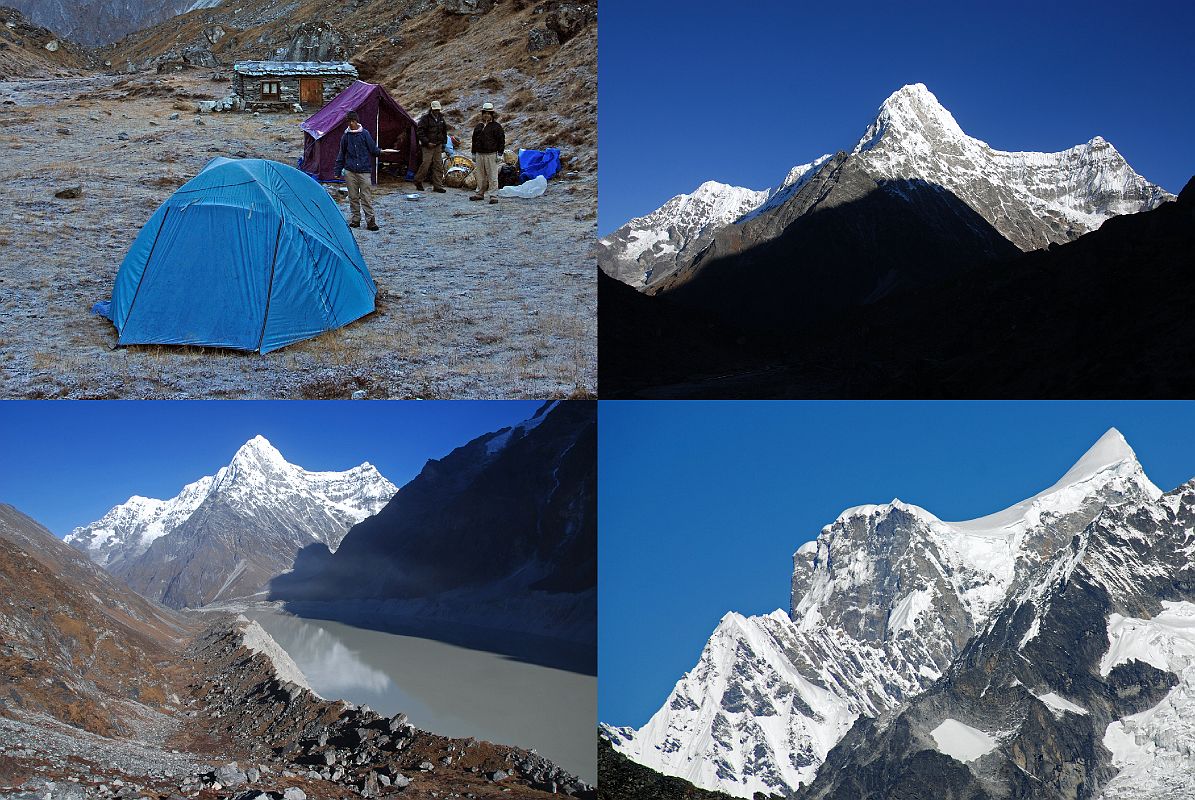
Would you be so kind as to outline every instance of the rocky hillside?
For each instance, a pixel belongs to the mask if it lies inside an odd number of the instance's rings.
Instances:
[[[97,566],[11,506],[0,506],[0,736],[0,797],[122,800],[187,796],[215,800],[305,800],[309,798],[397,795],[428,800],[454,792],[478,798],[537,798],[559,793],[593,799],[594,789],[534,752],[487,742],[446,738],[413,727],[402,714],[386,719],[367,709],[313,694],[299,668],[261,627],[241,617],[208,615],[209,628],[137,596]]]
[[[108,44],[130,33],[161,22],[200,4],[212,4],[220,0],[6,0],[6,2],[27,15],[37,23],[55,31],[58,35],[87,46]]]
[[[186,486],[175,498],[164,500],[134,496],[95,522],[72,531],[64,541],[85,552],[140,593],[177,608],[254,595],[271,578],[290,567],[298,551],[315,541],[335,550],[350,527],[382,508],[398,490],[368,462],[346,472],[309,472],[287,462],[269,442],[259,435],[240,447],[227,467]]]
[[[0,505],[0,673],[5,687],[0,699],[0,716],[39,714],[101,736],[129,735],[156,716],[178,708],[176,676],[169,663],[184,641],[196,632],[195,625],[167,609],[133,594],[118,580],[91,564],[85,556],[63,543],[42,526],[9,505]]]
[[[24,16],[15,8],[0,6],[0,81],[15,77],[44,78],[64,77],[78,74],[93,65],[94,56],[84,48],[61,37],[59,33],[37,24]]]
[[[1107,697],[1118,690],[1090,675],[1107,674],[1132,651],[1091,634],[1168,610],[1179,615],[1165,625],[1183,627],[1182,609],[1161,604],[1183,599],[1190,563],[1177,554],[1190,546],[1183,490],[1166,497],[1149,481],[1125,440],[1110,430],[1052,487],[1000,512],[965,522],[943,522],[924,509],[897,501],[848,509],[794,555],[791,610],[758,617],[726,614],[696,666],[679,681],[668,700],[642,729],[605,728],[614,747],[647,767],[746,798],[758,792],[788,796],[813,783],[813,797],[939,797],[941,788],[959,785],[944,754],[963,762],[959,742],[1015,740],[1007,699],[982,700],[997,663],[1016,666],[1007,683],[1031,693],[1052,711],[1068,708],[1084,684]],[[1101,530],[1119,542],[1117,552],[1095,556],[1107,591],[1132,595],[1132,602],[1111,601],[1087,610],[1100,620],[1075,617],[1068,600],[1050,599],[1068,592],[1065,578],[1085,556],[1084,542]],[[1108,751],[1092,745],[1078,757],[1072,749],[1044,763],[1028,752],[1065,745],[1021,740],[1021,751],[1004,750],[1006,756],[1043,781],[1063,762],[1083,763],[1085,793],[1010,796],[1088,797],[1115,772]],[[1175,678],[1149,673],[1152,685],[1127,688],[1121,698],[1149,697],[1111,708],[1098,726],[1090,718],[1061,736],[1100,739],[1115,753],[1111,722],[1156,705]],[[977,772],[985,793],[946,794],[955,797],[995,797],[1018,780],[1008,764],[999,773]],[[936,717],[915,742],[893,718],[904,719],[914,708]],[[1124,756],[1161,781],[1174,763],[1144,763],[1135,749]],[[983,726],[959,698],[950,710],[941,698],[960,696],[990,709]],[[1163,671],[1185,675],[1185,660],[1149,661]],[[1141,525],[1152,530],[1141,545],[1156,541],[1157,559],[1137,546]],[[1023,736],[1036,736],[1027,713],[1013,712]],[[879,741],[892,746],[891,756],[874,757]],[[1171,702],[1184,704],[1185,690]],[[1059,657],[1073,646],[1075,656]]]
[[[467,144],[480,104],[493,101],[506,128],[508,147],[560,147],[569,168],[595,172],[597,161],[597,0],[581,2],[502,0],[364,0],[328,3],[322,0],[250,0],[200,9],[129,36],[101,54],[116,67],[142,69],[185,67],[227,68],[240,59],[347,59],[357,67],[363,80],[385,84],[400,103],[418,117],[433,99],[442,101],[446,117]]]
[[[446,618],[483,627],[518,630],[591,643],[596,635],[596,404],[588,401],[558,401],[546,404],[521,425],[484,435],[429,463],[381,512],[353,528],[334,555],[318,545],[307,548],[290,572],[271,582],[271,599],[336,602],[353,599],[392,601],[394,613],[426,618]]]

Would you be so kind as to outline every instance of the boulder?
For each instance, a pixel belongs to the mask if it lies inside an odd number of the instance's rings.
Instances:
[[[556,33],[560,43],[565,43],[597,20],[597,2],[562,2],[554,5],[545,18],[545,23],[548,29]]]
[[[59,41],[55,39],[48,42],[44,45],[45,49],[50,52],[56,52],[60,49],[60,45]]]
[[[529,52],[539,52],[559,45],[561,41],[558,35],[555,31],[544,28],[532,28],[528,33],[528,41],[527,48]]]
[[[347,59],[354,48],[351,40],[328,23],[323,21],[301,23],[296,29],[289,44],[283,53],[280,60],[291,61],[343,61]]]
[[[450,13],[461,14],[480,14],[488,11],[494,6],[494,0],[436,0],[440,8]]]
[[[284,800],[306,800],[306,794],[301,788],[295,787],[291,787],[286,789],[283,796]]]
[[[77,199],[82,197],[82,186],[73,186],[61,190],[55,193],[55,197],[61,199]]]
[[[231,762],[215,770],[214,774],[216,781],[227,787],[235,788],[244,784],[248,781],[246,774],[238,768],[237,762]]]

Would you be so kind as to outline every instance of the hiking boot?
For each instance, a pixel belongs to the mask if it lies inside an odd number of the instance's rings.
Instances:
[[[442,187],[433,187],[433,192],[438,193],[446,193],[446,189]]]
[[[489,203],[492,204],[496,204],[499,202],[498,201],[497,197],[495,197],[491,196],[489,199]]]
[[[480,201],[484,199],[483,195],[476,194],[469,197],[469,201]]]
[[[415,185],[417,191],[424,191],[424,185],[420,182],[419,181],[415,181],[414,185]]]
[[[356,220],[349,222],[349,227],[352,228],[359,228],[360,226],[360,221]]]
[[[367,230],[372,231],[379,231],[380,229],[376,222],[377,221],[370,221],[367,226]]]

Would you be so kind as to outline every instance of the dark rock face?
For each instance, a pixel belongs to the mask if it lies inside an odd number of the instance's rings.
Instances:
[[[483,436],[428,464],[380,513],[351,529],[334,556],[317,546],[304,550],[291,572],[271,581],[271,597],[291,601],[389,600],[425,611],[433,601],[445,614],[486,627],[503,627],[502,618],[485,619],[486,592],[501,590],[494,599],[508,605],[522,598],[531,605],[569,606],[570,627],[580,638],[591,635],[596,619],[596,404],[588,401],[562,401],[541,407],[534,418],[515,428]],[[450,591],[467,598],[441,605],[439,599]]]

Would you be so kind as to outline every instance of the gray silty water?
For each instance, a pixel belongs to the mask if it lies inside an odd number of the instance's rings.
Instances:
[[[591,675],[546,667],[491,652],[428,639],[359,628],[332,621],[302,619],[269,609],[249,609],[244,613],[261,624],[300,666],[314,690],[324,697],[365,704],[382,714],[406,713],[415,725],[442,735],[475,738],[534,749],[590,783],[596,781],[596,755],[593,736],[596,725],[596,678]]]

